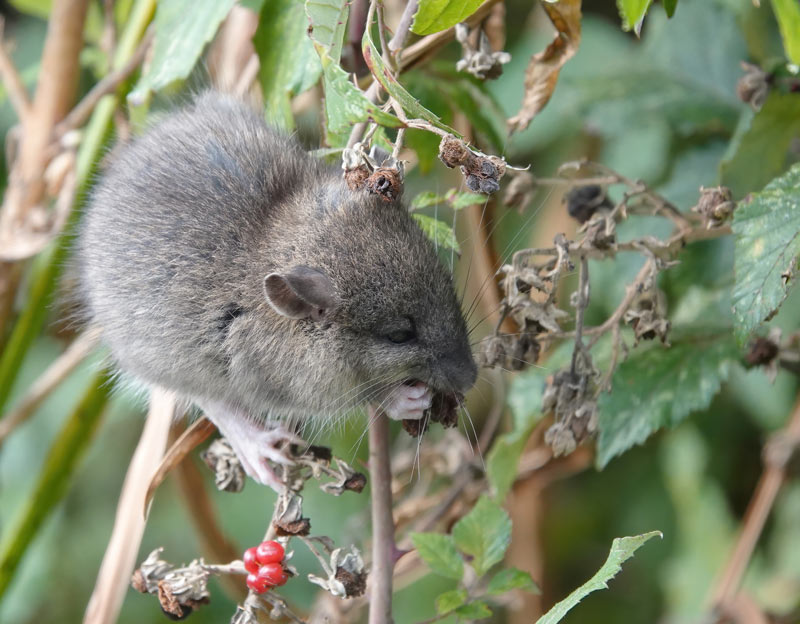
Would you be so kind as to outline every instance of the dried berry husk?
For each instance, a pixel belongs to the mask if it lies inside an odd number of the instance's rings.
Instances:
[[[306,536],[310,534],[311,525],[309,517],[302,517],[297,520],[289,521],[277,520],[274,524],[277,536]]]
[[[710,188],[700,187],[700,197],[696,206],[692,207],[691,211],[700,214],[703,218],[707,228],[718,227],[730,219],[736,206],[729,188],[722,186]]]
[[[355,168],[345,171],[344,178],[349,188],[354,191],[363,188],[370,175],[369,168],[365,165],[361,165]]]
[[[375,170],[366,180],[364,185],[369,192],[377,195],[385,201],[389,202],[394,201],[402,195],[403,189],[403,179],[398,169],[382,167]]]
[[[445,428],[452,428],[457,426],[458,422],[458,410],[460,403],[463,399],[462,395],[455,393],[447,393],[436,391],[433,396],[431,406],[425,413],[422,419],[404,419],[401,423],[404,430],[412,437],[418,437],[424,434],[428,427],[430,422],[436,422],[440,424]]]
[[[745,361],[749,367],[760,366],[768,366],[778,355],[780,346],[768,338],[764,337],[758,337],[750,342],[747,353],[745,355]]]
[[[750,105],[753,110],[758,111],[762,106],[768,94],[770,86],[773,80],[773,76],[760,68],[759,66],[744,62],[741,65],[745,73],[738,81],[736,87],[737,96],[742,101]]]
[[[487,194],[495,192],[499,189],[499,179],[504,175],[506,168],[505,162],[499,157],[478,155],[474,153],[460,140],[452,136],[446,136],[441,141],[439,151],[439,158],[449,168],[459,167],[464,176],[467,187],[474,192],[481,192]]]
[[[340,566],[336,568],[335,579],[344,585],[345,592],[347,597],[357,597],[365,594],[367,575],[364,573],[354,573]]]
[[[426,418],[422,418],[418,419],[404,419],[400,422],[403,428],[411,437],[417,438],[427,430],[428,422]]]
[[[565,200],[567,207],[567,211],[570,216],[582,224],[587,222],[598,210],[609,210],[613,207],[602,187],[598,185],[587,185],[573,188],[565,195]]]
[[[367,482],[367,479],[365,475],[357,472],[347,479],[345,480],[344,485],[345,489],[359,493],[363,490]]]

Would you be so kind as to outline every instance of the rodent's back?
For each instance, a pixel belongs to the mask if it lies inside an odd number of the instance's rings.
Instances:
[[[224,372],[226,363],[220,354],[219,329],[237,315],[244,301],[262,304],[261,279],[246,279],[251,255],[273,233],[270,223],[291,207],[293,195],[303,194],[309,181],[332,175],[304,152],[295,140],[269,129],[257,113],[241,102],[214,93],[200,96],[186,110],[170,115],[120,151],[93,193],[79,239],[81,286],[91,320],[101,325],[117,361],[136,376],[180,389],[192,378],[201,387]]]

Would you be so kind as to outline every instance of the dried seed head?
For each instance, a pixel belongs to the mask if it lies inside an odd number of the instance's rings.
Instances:
[[[588,372],[572,372],[568,370],[559,371],[549,380],[542,399],[542,408],[544,412],[554,414],[555,421],[545,434],[545,440],[552,448],[555,456],[571,453],[585,439],[596,431],[597,423],[597,410],[594,379],[596,373],[590,361],[582,365]],[[578,360],[583,361],[588,355]]]
[[[462,57],[456,64],[457,71],[465,71],[481,79],[494,79],[502,75],[502,66],[511,60],[511,55],[506,52],[500,51],[492,52],[488,37],[482,28],[479,35],[478,49],[476,50],[469,40],[470,31],[468,26],[464,23],[458,23],[456,27],[456,38],[462,46],[463,51]]]
[[[631,325],[634,330],[636,344],[641,340],[652,340],[658,337],[662,343],[667,344],[667,339],[671,324],[665,317],[666,313],[666,297],[662,290],[652,289],[642,292],[633,302],[630,309],[626,311],[623,317],[624,322]]]
[[[465,178],[465,182],[469,189],[475,192],[482,192],[488,194],[495,192],[499,189],[499,180],[505,172],[506,168],[505,162],[501,158],[494,156],[486,156],[473,153],[461,140],[449,135],[442,138],[439,149],[439,158],[449,168],[459,167]]]
[[[769,91],[770,85],[773,77],[756,65],[744,62],[740,64],[745,73],[737,83],[736,90],[738,98],[751,106],[753,110],[758,111],[763,104]]]
[[[745,361],[749,367],[758,366],[767,366],[773,362],[778,355],[780,350],[779,345],[768,337],[758,337],[751,341],[748,347],[748,350],[745,356]]]
[[[362,165],[353,169],[345,171],[344,178],[349,188],[354,191],[363,188],[370,176],[370,171],[366,165]]]
[[[397,169],[384,167],[377,168],[365,181],[364,185],[369,192],[377,195],[385,201],[390,202],[396,200],[402,195],[403,189],[403,179],[401,171]]]
[[[707,228],[709,229],[720,226],[730,219],[735,209],[736,205],[732,198],[732,194],[729,188],[721,186],[711,188],[700,187],[700,197],[696,206],[692,207],[691,211],[701,215]]]
[[[589,185],[572,188],[564,197],[569,215],[580,223],[585,223],[599,210],[611,210],[612,206],[603,188],[598,185]]]
[[[245,481],[245,474],[240,461],[228,442],[223,438],[218,438],[201,455],[201,459],[215,474],[215,484],[218,490],[234,493],[242,491]]]
[[[509,370],[522,370],[528,366],[536,363],[540,352],[541,346],[532,333],[521,333],[519,334],[503,334],[486,338],[482,341],[479,357],[479,366],[491,368],[497,366]]]

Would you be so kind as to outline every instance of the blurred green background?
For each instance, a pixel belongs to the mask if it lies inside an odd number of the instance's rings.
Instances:
[[[727,181],[740,198],[778,173],[761,171],[764,152],[773,146],[751,136],[752,148],[745,156],[735,151],[754,114],[735,95],[743,59],[762,64],[784,54],[768,2],[757,9],[749,0],[682,0],[672,21],[656,9],[646,19],[640,40],[622,31],[613,1],[584,2],[583,39],[578,53],[565,67],[551,103],[529,128],[500,148],[510,163],[532,166],[536,175],[547,176],[563,161],[587,156],[654,186],[685,211],[696,201],[698,186]],[[564,622],[699,623],[711,585],[725,563],[737,527],[761,471],[761,446],[768,435],[784,423],[798,389],[797,380],[783,371],[771,385],[762,371],[736,368],[708,410],[615,460],[602,473],[591,469],[553,484],[540,495],[538,541],[541,545],[543,605],[550,606],[592,575],[604,560],[612,537],[660,529],[666,537],[643,548],[605,592],[592,594]],[[0,623],[80,622],[111,530],[120,486],[143,423],[144,399],[117,389],[90,450],[70,484],[69,493],[26,554],[12,585],[0,603]],[[0,449],[0,531],[8,527],[31,491],[52,439],[103,359],[100,352],[76,371]],[[746,588],[766,609],[796,622],[800,599],[800,483],[795,478],[782,491],[747,576]],[[707,311],[702,298],[726,288],[732,281],[732,245],[730,239],[695,245],[663,280],[672,312],[682,306]],[[522,76],[531,54],[543,48],[553,35],[547,20],[526,1],[507,1],[509,66],[488,89],[506,117],[516,113],[523,93]],[[139,556],[164,545],[169,561],[189,561],[201,552],[179,493],[170,479],[157,492]],[[307,492],[305,512],[312,520],[315,534],[329,535],[339,544],[359,542],[369,527],[368,495],[325,496],[311,487]],[[14,43],[13,56],[28,87],[34,86],[46,25],[47,3],[20,0],[0,5],[6,18],[6,37]],[[272,494],[250,482],[241,495],[212,493],[225,532],[243,548],[258,542],[272,508]],[[557,197],[543,191],[522,213],[498,207],[494,245],[504,258],[551,230],[559,212]],[[593,297],[590,322],[605,319],[641,262],[624,256],[592,267]],[[450,582],[431,575],[419,580],[395,596],[397,624],[417,622],[434,616],[433,600]],[[420,151],[420,166],[409,173],[406,195],[458,186],[460,179],[434,161],[436,145],[421,135],[410,144]],[[30,351],[12,394],[10,406],[64,347],[54,322]],[[154,599],[129,590],[119,622],[128,624],[165,621]],[[360,416],[327,441],[344,460],[365,459],[366,443],[356,446],[366,421]],[[426,106],[447,117],[446,103],[430,86],[436,69],[427,67],[408,74],[404,81]],[[211,604],[190,617],[195,623],[228,621],[235,607],[214,581]],[[88,21],[82,92],[98,80],[97,15]],[[301,609],[310,605],[317,588],[296,579],[281,593]],[[800,316],[800,293],[795,292],[772,323],[793,331]],[[299,118],[301,136],[311,145],[319,143],[319,116],[312,109]],[[16,121],[3,89],[0,93],[0,124],[4,136]],[[301,572],[317,572],[315,561],[299,546],[295,564]],[[437,57],[442,61],[456,61],[459,51],[453,44]],[[630,235],[654,226],[643,219],[626,229]],[[787,158],[797,161],[800,151],[796,138]],[[55,321],[64,311],[56,304],[48,313]],[[466,256],[455,268],[460,278],[469,260]],[[492,621],[509,621],[501,609]],[[462,223],[457,224],[460,237],[468,235]],[[400,446],[415,442],[397,438]]]

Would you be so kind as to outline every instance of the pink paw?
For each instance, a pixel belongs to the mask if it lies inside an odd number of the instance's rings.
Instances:
[[[393,420],[403,420],[407,419],[416,420],[421,419],[426,411],[431,405],[433,392],[424,382],[416,382],[412,384],[402,384],[392,390],[382,404],[383,412]]]

